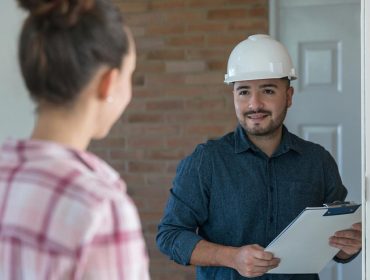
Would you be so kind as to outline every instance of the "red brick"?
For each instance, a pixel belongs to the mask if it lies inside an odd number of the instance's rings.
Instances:
[[[166,172],[170,174],[175,174],[176,171],[178,166],[178,162],[176,161],[177,162],[167,163]]]
[[[210,10],[208,13],[207,18],[211,20],[221,20],[230,19],[243,18],[247,18],[248,13],[246,9],[242,9],[238,8],[239,9],[224,9]]]
[[[199,32],[214,32],[218,33],[223,32],[227,30],[227,25],[223,24],[225,23],[211,22],[207,22],[205,23],[199,23],[189,24],[187,28],[187,31],[192,33]]]
[[[151,137],[140,135],[141,136],[137,135],[138,136],[129,136],[128,141],[128,146],[132,149],[139,148],[162,147],[165,141],[164,141],[163,137]]]
[[[194,8],[198,8],[202,7],[207,8],[214,6],[223,6],[223,5],[228,3],[228,0],[191,0],[187,0],[188,6]],[[244,2],[246,1],[244,0],[243,0]]]
[[[206,60],[213,59],[224,59],[226,62],[232,49],[231,47],[227,47],[222,49],[211,49],[207,47],[208,48],[200,49],[192,49],[187,51],[187,58],[190,59],[202,59]]]
[[[166,149],[163,149],[159,150],[155,150],[149,151],[146,153],[146,157],[149,159],[158,160],[179,160],[184,157],[184,155],[183,151],[179,150],[175,150],[171,149],[171,150]]]
[[[257,8],[253,8],[248,11],[249,16],[258,17],[266,17],[267,19],[268,15],[268,9],[265,7],[255,7]]]
[[[149,13],[138,13],[124,14],[124,17],[127,23],[130,27],[142,26],[146,27],[152,24],[160,24],[165,22],[164,17],[160,15],[162,14],[151,12],[147,12]]]
[[[225,129],[224,125],[192,125],[185,127],[185,133],[188,134],[192,135],[196,134],[203,135],[218,136],[222,135],[226,132]]]
[[[173,37],[168,39],[168,44],[171,46],[175,46],[180,47],[189,46],[193,47],[198,46],[196,47],[203,46],[204,46],[205,40],[204,36],[202,35],[189,35],[187,36],[181,36]]]
[[[108,150],[110,149],[104,149],[90,148],[91,152],[97,156],[102,159],[106,159],[109,158],[110,151]]]
[[[161,95],[162,94],[166,96],[177,97],[184,97],[188,98],[191,97],[204,96],[204,95],[207,91],[207,87],[200,85],[192,86],[194,85],[187,85],[182,84],[178,85],[172,85],[172,87],[169,85],[161,91]]]
[[[129,173],[126,171],[127,172],[122,172],[121,175],[122,178],[126,183],[128,187],[128,189],[132,189],[134,185],[144,186],[145,184],[145,179],[143,175],[141,174],[135,174]]]
[[[152,60],[183,60],[185,57],[185,51],[183,50],[176,50],[164,49],[161,49],[157,50],[153,50],[148,52],[147,55],[147,59]]]
[[[218,71],[222,71],[222,70],[226,72],[227,67],[227,63],[226,60],[221,60],[223,61],[212,61],[208,62],[208,66],[209,70],[214,71],[214,70]]]
[[[160,164],[160,162],[154,162],[134,161],[130,161],[128,164],[128,171],[131,172],[138,173],[142,172],[149,173],[157,172],[161,172],[165,171],[165,168],[163,164]]]
[[[172,148],[181,148],[188,151],[184,153],[187,154],[189,153],[189,149],[191,149],[195,148],[196,145],[201,143],[203,137],[202,137],[198,135],[189,135],[185,136],[174,136],[167,139],[167,147]]]
[[[158,96],[157,91],[153,90],[154,89],[140,88],[137,87],[133,89],[133,99],[148,98],[152,98]],[[130,111],[130,107],[129,106],[128,111]],[[140,102],[142,102],[141,100]],[[127,115],[127,112],[126,113]]]
[[[114,160],[118,159],[125,160],[138,160],[143,158],[144,153],[142,150],[134,149],[136,150],[131,149],[129,150],[111,150],[109,153],[109,157]]]
[[[160,122],[164,122],[162,121],[166,118],[161,114],[157,114],[139,113],[133,113],[128,116],[128,121],[131,123],[147,123]]]
[[[146,76],[145,74],[148,73],[155,73],[164,72],[165,70],[165,63],[162,61],[147,61],[144,63],[140,63],[137,68],[136,71],[136,73]]]
[[[158,100],[156,101],[148,101],[146,104],[146,109],[149,111],[171,111],[176,110],[174,111],[183,110],[184,106],[184,102],[180,100]]]
[[[212,111],[215,110],[219,111],[225,108],[225,100],[224,98],[220,98],[214,99],[208,98],[206,99],[201,98],[197,99],[194,99],[190,100],[185,103],[186,109],[195,110],[199,110],[199,109]]]
[[[191,75],[187,75],[185,82],[186,84],[193,85],[203,85],[222,84],[224,80],[224,74],[220,72],[211,72],[207,73],[203,73]]]
[[[165,24],[163,25],[152,25],[148,26],[147,31],[148,34],[153,35],[163,35],[176,34],[183,34],[185,30],[185,28],[183,24],[173,24],[167,25],[169,24]]]
[[[166,72],[173,73],[177,73],[196,72],[202,72],[206,69],[206,65],[204,61],[173,61],[169,62],[166,62]]]
[[[173,124],[180,123],[178,122],[185,123],[189,123],[202,121],[203,116],[203,112],[186,112],[182,113],[177,112],[176,114],[174,113],[165,117],[168,123]]]
[[[135,26],[130,26],[131,31],[134,37],[135,38],[140,37],[145,35],[146,28],[145,27]]]
[[[169,22],[173,24],[175,23],[192,22],[201,21],[206,19],[206,12],[202,10],[190,10],[178,9],[180,10],[175,10],[170,13],[168,13],[164,16],[163,21],[165,22]]]
[[[173,135],[177,135],[179,134],[181,125],[179,124],[174,125],[172,124],[165,124],[167,125],[159,124],[131,124],[130,126],[126,125],[127,134],[131,135],[129,137],[132,135],[138,135],[142,136],[144,132],[146,136],[151,136],[155,135],[156,136]]]
[[[261,18],[257,18],[259,19],[244,21],[234,21],[229,23],[228,28],[228,29],[232,31],[236,31],[241,30],[250,31],[254,33],[258,33],[257,30],[260,30],[262,34],[263,33],[268,33],[268,22],[265,21],[267,20],[261,20]],[[248,37],[246,33],[245,38],[245,39]]]
[[[168,9],[173,9],[184,8],[185,4],[185,1],[183,0],[157,0],[153,1],[150,1],[150,8],[154,10],[160,10],[162,11]]]
[[[146,176],[146,183],[149,185],[153,185],[158,186],[162,185],[163,186],[167,189],[172,185],[173,177],[174,176],[167,176],[160,174],[161,175],[154,174],[156,175],[150,174]]]
[[[139,52],[142,51],[157,49],[161,49],[162,48],[165,46],[164,38],[162,37],[140,37],[136,39],[136,47]]]
[[[127,167],[125,163],[126,162],[121,161],[118,161],[108,160],[109,165],[115,170],[120,173],[122,172],[126,172],[127,171]]]
[[[184,75],[179,74],[175,73],[165,73],[161,74],[153,74],[147,77],[146,82],[146,86],[150,87],[155,86],[161,86],[169,84],[179,84],[183,85],[185,81],[185,79]]]
[[[114,138],[108,137],[101,140],[95,141],[92,142],[91,147],[92,148],[99,148],[103,147],[116,148],[124,148],[125,146],[126,139],[124,138]]]
[[[148,11],[149,7],[149,5],[147,2],[141,1],[137,1],[133,2],[120,2],[119,6],[121,10],[124,14],[131,13],[145,12]]]
[[[207,37],[207,44],[210,46],[225,46],[230,45],[228,46],[233,46],[237,44],[243,40],[247,37],[245,33],[241,34],[228,34],[223,36],[208,34]],[[225,61],[227,61],[228,57],[229,56],[225,57]]]
[[[141,111],[145,110],[146,107],[145,104],[146,103],[140,102],[140,99],[135,98],[134,97],[128,107],[131,111],[138,112],[136,111]]]

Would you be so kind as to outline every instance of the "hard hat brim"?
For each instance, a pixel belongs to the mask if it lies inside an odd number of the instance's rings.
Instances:
[[[251,72],[247,73],[243,73],[236,75],[231,76],[225,75],[224,83],[229,84],[240,81],[258,80],[267,79],[278,79],[287,77],[290,80],[296,80],[298,76],[294,75],[287,75],[286,73],[282,73],[262,72],[256,72],[252,73]]]

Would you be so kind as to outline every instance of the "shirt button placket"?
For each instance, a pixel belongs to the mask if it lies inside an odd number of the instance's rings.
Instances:
[[[275,234],[275,223],[274,215],[276,203],[275,199],[274,188],[273,181],[274,183],[273,176],[273,160],[271,157],[268,161],[268,179],[269,189],[270,195],[269,193],[271,203],[269,217],[269,223],[270,223],[269,227],[269,231],[270,239],[272,239]]]

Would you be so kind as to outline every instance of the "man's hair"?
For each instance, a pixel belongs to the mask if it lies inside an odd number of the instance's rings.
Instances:
[[[289,78],[288,77],[284,77],[280,79],[283,80],[287,82],[287,87],[289,88],[291,86],[291,82]]]

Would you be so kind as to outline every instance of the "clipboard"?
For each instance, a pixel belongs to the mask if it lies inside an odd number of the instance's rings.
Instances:
[[[267,272],[271,274],[294,274],[319,273],[325,266],[339,251],[339,249],[329,246],[329,238],[337,231],[350,228],[355,223],[361,222],[361,204],[345,202],[340,204],[335,203],[321,207],[307,207],[267,246],[265,250],[272,253],[281,260],[279,266]]]

